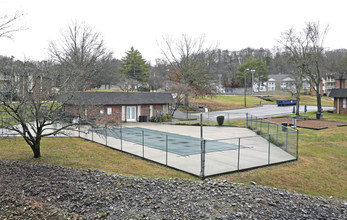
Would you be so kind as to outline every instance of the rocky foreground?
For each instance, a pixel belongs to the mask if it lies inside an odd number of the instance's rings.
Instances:
[[[347,202],[338,200],[313,197],[262,186],[249,186],[221,181],[210,180],[198,181],[137,178],[118,175],[112,175],[104,172],[93,170],[82,170],[49,165],[34,165],[25,163],[0,160],[0,219],[72,219],[76,218],[91,219],[95,218],[106,219],[347,219]]]

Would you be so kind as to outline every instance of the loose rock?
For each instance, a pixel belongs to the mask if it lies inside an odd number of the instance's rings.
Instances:
[[[346,201],[308,196],[253,184],[249,186],[216,180],[194,181],[175,179],[163,179],[157,178],[153,179],[130,177],[109,174],[105,172],[94,170],[87,170],[68,168],[50,165],[42,165],[0,160],[0,219],[131,219],[346,219],[347,205]]]

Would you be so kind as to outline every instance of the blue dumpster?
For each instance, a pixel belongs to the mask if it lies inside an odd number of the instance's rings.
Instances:
[[[291,100],[277,100],[276,103],[278,106],[285,106],[296,105],[296,100],[295,100],[289,99]]]

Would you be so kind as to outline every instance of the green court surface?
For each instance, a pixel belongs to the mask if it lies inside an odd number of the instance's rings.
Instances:
[[[124,128],[113,128],[107,129],[107,136],[138,144],[157,149],[177,154],[183,156],[187,156],[201,153],[201,139],[199,138],[160,131],[149,129],[137,127],[126,127]],[[233,144],[229,143],[212,140],[206,140],[205,149],[205,153],[221,151],[234,150],[238,149],[238,145]],[[98,129],[93,131],[99,134],[106,135],[106,129]],[[244,146],[240,146],[240,148],[245,148]]]

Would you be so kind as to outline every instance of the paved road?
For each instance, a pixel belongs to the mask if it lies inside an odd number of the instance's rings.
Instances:
[[[276,105],[264,105],[260,107],[237,109],[233,110],[217,111],[207,113],[203,113],[203,116],[204,120],[216,120],[216,117],[220,115],[224,115],[226,120],[245,119],[246,117],[246,113],[247,113],[254,116],[261,117],[280,116],[281,115],[292,114],[293,108],[293,106],[283,106],[279,107]],[[177,111],[176,111],[174,116],[180,118],[186,118],[187,114],[183,112]],[[317,111],[317,107],[315,106],[307,106],[307,111],[310,112]],[[189,113],[189,118],[197,118],[199,117],[199,113]],[[300,112],[303,113],[304,111],[304,106],[300,106]],[[333,107],[323,107],[324,110],[330,109]]]

